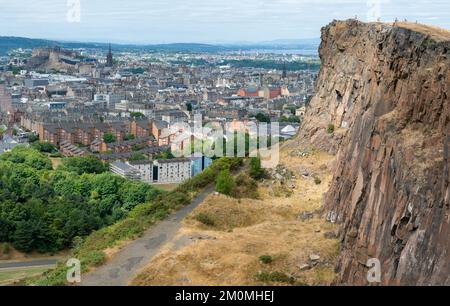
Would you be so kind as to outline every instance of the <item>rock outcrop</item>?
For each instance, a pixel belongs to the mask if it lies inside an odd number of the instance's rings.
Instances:
[[[29,69],[41,69],[47,71],[55,70],[59,71],[68,72],[74,72],[76,67],[74,66],[80,61],[76,59],[77,53],[75,52],[59,48],[60,47],[50,47],[48,48],[37,48],[33,50],[32,56],[29,60],[27,65]]]
[[[450,284],[450,168],[449,151],[450,129],[450,31],[416,24],[400,23],[396,24],[364,23],[353,20],[333,22],[322,30],[322,41],[320,49],[322,67],[317,84],[317,92],[308,109],[300,137],[311,140],[315,146],[337,154],[334,177],[325,201],[325,215],[329,221],[341,224],[341,253],[338,261],[339,283],[367,285],[368,259],[377,258],[381,263],[381,284],[422,285]]]

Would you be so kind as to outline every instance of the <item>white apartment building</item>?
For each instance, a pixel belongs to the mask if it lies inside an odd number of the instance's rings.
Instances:
[[[110,171],[125,178],[132,180],[137,181],[141,180],[141,173],[135,168],[126,163],[119,161],[117,161],[111,164],[110,165]]]
[[[146,160],[142,161],[130,161],[126,163],[136,169],[140,172],[141,180],[144,182],[148,183],[152,183],[154,182],[153,175],[153,162],[151,161]]]
[[[181,183],[200,173],[205,169],[211,165],[212,161],[210,158],[202,157],[197,157],[193,158],[184,158],[149,161],[151,160],[133,161],[126,161],[128,162],[116,161],[110,165],[110,171],[121,176],[132,180],[144,182],[150,184],[176,184]]]
[[[191,178],[191,159],[183,158],[178,159],[160,160],[155,161],[154,165],[157,167],[157,176],[158,178],[157,183],[164,184],[176,183],[180,183]]]

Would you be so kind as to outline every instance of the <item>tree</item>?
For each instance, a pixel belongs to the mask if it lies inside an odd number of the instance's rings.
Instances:
[[[0,126],[0,139],[2,139],[4,134],[6,131],[6,127],[2,126]]]
[[[0,160],[10,161],[17,164],[24,164],[35,169],[40,170],[46,169],[48,170],[52,169],[52,164],[50,159],[46,156],[35,150],[31,150],[23,146],[17,146],[9,152],[0,155]]]
[[[130,115],[133,119],[141,119],[145,117],[145,115],[143,113],[139,112],[131,112]]]
[[[32,148],[33,148],[43,153],[53,153],[57,152],[57,151],[56,147],[52,144],[48,142],[40,142],[32,144]]]
[[[192,112],[193,108],[193,107],[192,103],[188,102],[189,103],[186,103],[187,110],[188,112]]]
[[[171,159],[175,158],[170,149],[166,149],[168,150],[165,150],[156,155],[154,159],[156,160],[159,159]]]
[[[300,123],[300,121],[301,121],[299,117],[295,116],[291,116],[287,117],[286,116],[282,116],[280,121],[283,122],[296,123]]]
[[[254,157],[250,159],[250,175],[253,179],[257,180],[262,179],[265,175],[265,171],[261,166],[261,159],[258,157]]]
[[[99,174],[108,171],[108,166],[106,165],[99,159],[94,156],[87,156],[85,157],[72,157],[63,159],[62,164],[60,168],[65,171],[74,172],[80,175],[86,173]]]
[[[31,133],[28,135],[28,139],[29,143],[34,143],[38,141],[39,141],[39,136],[33,133]]]
[[[17,225],[13,238],[14,240],[14,246],[19,250],[26,252],[30,252],[32,251],[34,246],[33,246],[32,242],[33,234],[31,229],[28,223],[24,221],[20,221]]]
[[[126,141],[130,140],[134,140],[135,138],[136,137],[132,134],[128,133],[124,136],[124,140]]]
[[[223,169],[219,174],[216,181],[216,191],[225,195],[231,196],[235,187],[235,182],[233,177],[231,174],[229,169]]]
[[[133,153],[131,157],[128,159],[131,161],[138,161],[147,160],[147,158],[144,154],[135,152],[136,153]]]
[[[112,143],[116,142],[116,136],[111,133],[105,133],[103,137],[104,142],[107,143]]]
[[[94,231],[124,218],[135,206],[150,202],[157,198],[161,191],[147,184],[130,181],[108,172],[100,173],[108,170],[108,166],[92,156],[63,159],[63,164],[55,170],[51,167],[51,161],[43,154],[33,149],[17,146],[12,151],[0,155],[0,242],[8,243],[20,250],[26,252],[36,251],[43,252],[52,252],[66,248],[71,247],[75,237],[84,237]]]
[[[265,114],[261,113],[258,113],[255,117],[259,122],[263,122],[270,123],[271,121],[269,116]]]

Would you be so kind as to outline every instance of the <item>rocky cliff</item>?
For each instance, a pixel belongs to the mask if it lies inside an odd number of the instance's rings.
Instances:
[[[322,30],[322,41],[320,49],[322,67],[317,84],[317,94],[311,101],[300,136],[311,141],[316,146],[337,154],[333,180],[325,201],[325,215],[329,221],[341,224],[341,253],[337,267],[340,284],[368,284],[366,263],[369,258],[380,259],[383,284],[450,284],[450,170],[449,151],[450,129],[450,31],[416,24],[400,23],[394,24],[364,23],[353,20],[333,22]]]

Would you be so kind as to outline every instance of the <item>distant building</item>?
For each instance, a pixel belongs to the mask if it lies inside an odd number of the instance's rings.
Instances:
[[[141,181],[148,183],[152,183],[154,180],[153,171],[154,165],[153,167],[153,162],[148,160],[144,160],[140,161],[130,161],[126,163],[139,171],[140,173]]]
[[[64,102],[48,102],[50,103],[46,103],[46,107],[47,106],[49,110],[61,110],[66,108],[66,103]]]
[[[125,95],[119,94],[95,94],[94,97],[94,102],[99,103],[103,103],[102,107],[106,109],[111,108],[109,109],[114,109],[116,104],[120,103],[121,101],[125,99]]]
[[[106,66],[109,67],[113,67],[113,56],[111,47],[111,43],[109,46],[109,50],[107,56]]]
[[[110,171],[125,178],[136,181],[140,181],[142,176],[138,169],[126,163],[119,161],[117,161],[110,164]]]
[[[45,78],[41,78],[43,79],[25,79],[24,83],[26,87],[31,88],[42,86],[46,86],[49,85],[49,80]]]
[[[283,64],[282,78],[285,79],[287,78],[287,70],[286,63]]]
[[[191,177],[191,160],[187,158],[181,158],[177,159],[159,160],[155,161],[155,165],[157,170],[157,182],[161,184],[181,183],[187,180]]]
[[[0,154],[7,152],[8,152],[18,145],[20,145],[21,144],[12,138],[10,137],[5,136],[3,140],[0,140]]]
[[[284,126],[280,125],[280,136],[286,139],[289,139],[295,136],[297,133],[299,129],[299,125],[297,124],[289,124]],[[273,134],[272,136],[274,136]]]
[[[242,88],[238,91],[238,95],[242,97],[258,97],[260,96],[259,92],[259,88],[255,87],[249,87],[245,88]]]
[[[191,160],[191,172],[192,177],[193,177],[199,174],[205,169],[209,167],[212,163],[213,162],[212,159],[205,156],[200,156],[198,157],[192,157]]]
[[[303,106],[301,107],[296,110],[296,114],[294,114],[298,117],[299,117],[303,118],[305,115],[306,111],[306,107]]]
[[[123,162],[119,160],[112,163],[110,167],[111,172],[132,180],[138,180],[146,183],[165,184],[176,184],[181,183],[201,173],[205,169],[210,166],[213,162],[211,158],[200,156],[201,157],[168,159],[151,161],[152,160],[131,161]]]

